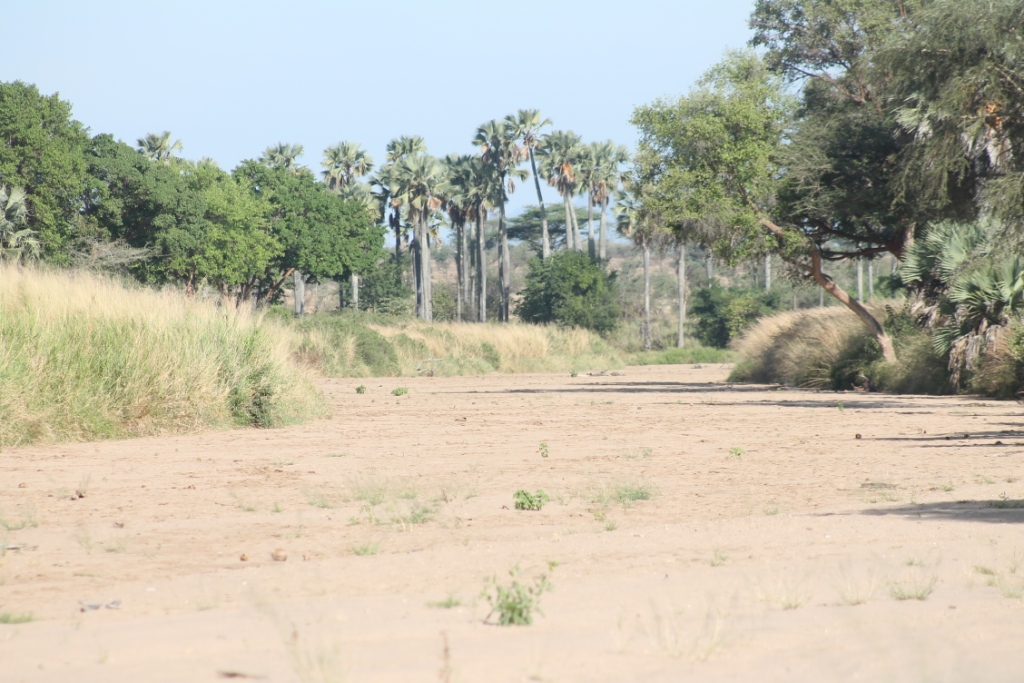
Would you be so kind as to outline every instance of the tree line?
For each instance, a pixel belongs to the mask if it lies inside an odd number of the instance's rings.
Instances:
[[[531,109],[481,124],[472,140],[478,154],[431,156],[421,136],[401,136],[387,143],[385,162],[378,168],[361,145],[346,140],[324,150],[318,174],[301,164],[303,145],[278,143],[226,173],[211,158],[189,161],[180,156],[184,144],[167,132],[140,137],[134,147],[107,134],[92,135],[71,116],[71,104],[23,82],[0,83],[0,181],[0,260],[40,259],[58,266],[81,265],[121,269],[147,284],[176,283],[191,295],[204,286],[237,303],[263,304],[279,300],[290,278],[300,314],[305,284],[331,279],[351,283],[351,304],[359,305],[360,277],[370,276],[379,288],[401,291],[401,271],[411,259],[416,316],[432,320],[432,246],[439,244],[442,222],[452,229],[457,270],[457,319],[487,321],[487,223],[497,218],[498,318],[511,320],[511,272],[507,202],[516,185],[533,176],[540,216],[539,257],[546,260],[556,250],[586,251],[593,260],[607,257],[607,217],[612,196],[626,176],[627,149],[611,142],[588,144],[571,131],[540,132],[552,122]],[[558,190],[568,218],[561,234],[550,234],[541,180]],[[586,247],[572,200],[582,193],[588,200]],[[393,233],[394,253],[384,255],[385,233]]]

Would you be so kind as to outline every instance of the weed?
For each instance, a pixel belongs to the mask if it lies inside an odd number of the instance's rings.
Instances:
[[[365,394],[367,391],[367,387],[364,385],[359,385],[354,391],[358,394]]]
[[[428,601],[426,604],[427,607],[441,609],[451,609],[462,605],[461,600],[453,594],[449,594],[444,600],[436,601]]]
[[[619,484],[615,489],[615,497],[618,502],[624,506],[628,506],[637,501],[643,501],[652,499],[655,492],[653,487],[650,483],[643,481],[635,481]]]
[[[530,625],[533,621],[534,613],[543,614],[539,607],[542,594],[554,588],[544,573],[535,578],[532,584],[520,583],[518,565],[510,570],[511,583],[504,585],[498,584],[497,577],[493,577],[487,581],[481,595],[491,606],[491,610],[485,618],[485,624],[492,616],[497,615],[497,624],[502,626],[515,625]],[[553,569],[553,563],[549,566]]]
[[[392,390],[391,394],[395,396],[402,396],[408,394],[408,388],[403,387],[399,387]]]
[[[729,556],[717,548],[714,548],[712,557],[709,564],[713,567],[717,567],[725,564],[729,557]]]
[[[333,498],[321,492],[307,492],[306,494],[307,502],[312,506],[324,509],[332,509],[338,506],[337,505]]]
[[[617,529],[617,522],[610,520],[605,524],[605,531],[611,532]]]
[[[351,500],[363,501],[373,506],[383,503],[390,497],[392,487],[386,478],[371,476],[363,476],[350,479],[347,484]]]
[[[74,539],[87,553],[91,553],[94,543],[91,534],[87,528],[83,526],[77,529],[74,535]]]
[[[628,460],[634,460],[640,458],[647,459],[653,457],[653,449],[646,447],[642,447],[634,450],[626,450],[623,455]]]
[[[757,587],[757,592],[762,600],[776,605],[785,610],[797,609],[809,602],[812,596],[803,579],[799,577],[785,576],[778,579],[769,581]]]
[[[416,525],[425,523],[433,519],[435,513],[434,509],[417,503],[413,505],[407,513],[403,515],[393,516],[390,521],[398,524],[405,528]]]
[[[0,512],[0,526],[9,531],[16,531],[30,527],[34,528],[39,526],[38,519],[34,508],[30,506],[26,506],[20,510],[19,519],[17,522],[6,519]]]
[[[841,412],[843,412],[845,408],[844,403],[842,402],[838,402],[837,405],[838,410]]]
[[[876,595],[880,583],[877,572],[870,571],[865,575],[856,575],[846,567],[840,567],[837,585],[840,597],[845,604],[852,606],[860,605],[866,603]]]
[[[780,506],[778,504],[774,504],[764,508],[763,513],[766,516],[774,516],[779,514],[781,510]]]
[[[937,581],[937,577],[933,574],[926,576],[922,576],[903,581],[895,581],[890,583],[890,593],[893,598],[900,601],[914,599],[912,600],[925,601],[931,594]]]
[[[31,622],[35,619],[31,613],[20,613],[2,612],[0,615],[0,624],[18,624]]]
[[[539,449],[539,453],[542,458],[549,458],[549,445],[545,442],[541,442]]]
[[[737,447],[732,447],[729,451],[729,455],[733,457],[740,458],[746,454],[746,452],[743,448]]]
[[[513,494],[514,507],[518,510],[530,510],[537,511],[541,510],[546,503],[550,501],[550,497],[540,489],[534,495],[524,490],[518,490]]]
[[[272,510],[273,513],[279,513],[283,512],[283,511],[278,502],[274,502],[274,504]]]
[[[380,552],[380,545],[377,543],[365,543],[353,547],[352,550],[353,554],[360,556],[366,556],[375,555]]]

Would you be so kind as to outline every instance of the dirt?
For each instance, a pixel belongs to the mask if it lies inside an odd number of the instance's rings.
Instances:
[[[725,384],[726,367],[630,367],[620,376],[537,375],[323,381],[334,417],[292,429],[209,432],[187,436],[12,449],[0,456],[0,619],[31,613],[30,623],[0,624],[2,681],[566,681],[1024,681],[1024,427],[1019,404],[964,398],[818,392]],[[506,585],[515,566],[525,586],[544,573],[552,584],[530,626],[498,626],[482,593],[491,577]],[[543,490],[550,499],[540,511],[515,510],[514,492]]]

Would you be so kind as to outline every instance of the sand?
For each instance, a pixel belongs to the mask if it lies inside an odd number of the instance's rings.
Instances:
[[[536,375],[322,381],[334,417],[291,429],[208,432],[185,436],[12,449],[0,454],[0,616],[32,613],[30,623],[0,624],[0,681],[274,681],[1007,681],[1024,681],[1024,428],[1019,404],[970,398],[818,392],[726,384],[727,367],[631,367],[618,376]],[[545,573],[552,586],[530,626],[498,626],[482,593],[490,577],[505,585],[516,566],[525,585]],[[551,499],[539,512],[514,509],[514,492],[543,490]]]

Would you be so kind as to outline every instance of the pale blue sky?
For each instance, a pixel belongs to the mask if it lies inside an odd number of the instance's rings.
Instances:
[[[58,92],[74,104],[74,115],[95,133],[107,132],[130,143],[149,132],[170,131],[184,142],[184,157],[211,157],[227,170],[278,141],[304,144],[304,163],[318,170],[322,149],[345,138],[362,143],[379,163],[388,140],[402,134],[422,134],[434,155],[473,151],[470,142],[478,124],[524,108],[539,108],[558,128],[574,130],[588,141],[610,139],[632,147],[636,135],[628,120],[634,107],[659,97],[681,94],[728,48],[743,47],[749,35],[746,22],[753,0],[686,0],[470,2],[466,0],[359,2],[345,0],[306,2],[35,0],[4,6],[4,35],[0,45],[0,81],[23,80],[37,84],[44,93]],[[535,201],[532,192],[519,191],[511,208]]]

